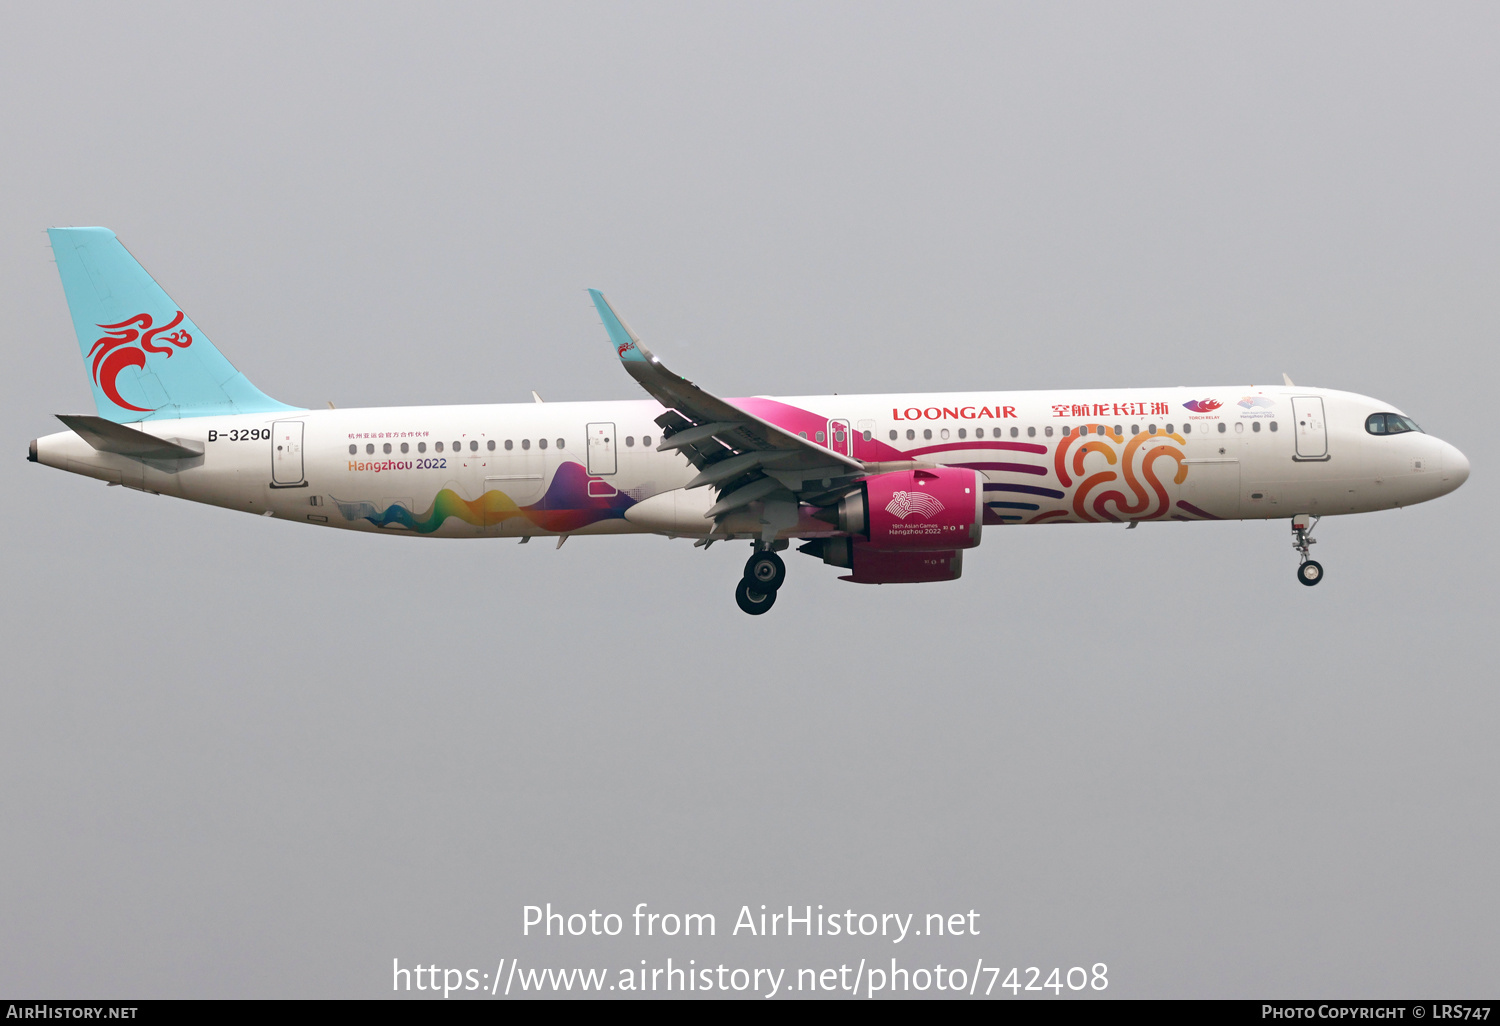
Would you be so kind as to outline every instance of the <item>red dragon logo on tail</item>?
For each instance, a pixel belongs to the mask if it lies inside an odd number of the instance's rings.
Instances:
[[[169,358],[175,350],[189,347],[194,339],[189,332],[178,327],[185,319],[180,309],[170,323],[153,328],[153,318],[144,312],[119,323],[97,325],[108,333],[97,341],[89,352],[94,380],[110,400],[119,407],[138,412],[153,412],[149,409],[133,405],[122,398],[118,392],[116,379],[126,366],[145,368],[147,352],[161,354]],[[133,343],[139,343],[140,348],[134,348]]]

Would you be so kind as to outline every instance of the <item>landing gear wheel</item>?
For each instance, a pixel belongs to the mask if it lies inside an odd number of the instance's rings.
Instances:
[[[743,578],[736,587],[735,595],[737,603],[744,612],[751,615],[759,615],[768,611],[776,601],[776,592],[772,590],[761,590],[750,581]]]
[[[1317,561],[1309,560],[1298,566],[1297,575],[1299,582],[1307,586],[1313,586],[1319,583],[1323,577],[1323,568]]]
[[[752,585],[756,590],[774,593],[784,582],[786,575],[785,563],[776,553],[768,551],[758,551],[751,556],[744,569],[744,579]]]

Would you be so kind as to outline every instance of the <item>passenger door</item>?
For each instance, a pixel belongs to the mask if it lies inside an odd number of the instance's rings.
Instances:
[[[272,438],[272,488],[292,488],[305,486],[303,459],[303,445],[304,423],[300,421],[282,421],[273,423]]]
[[[616,473],[617,467],[617,455],[614,423],[588,423],[586,427],[587,447],[587,471],[590,476],[604,476]]]
[[[1293,418],[1296,434],[1295,461],[1325,461],[1330,458],[1325,420],[1323,398],[1314,396],[1292,397]]]

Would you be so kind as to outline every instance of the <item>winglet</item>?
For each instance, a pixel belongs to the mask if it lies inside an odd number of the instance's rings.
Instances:
[[[1282,376],[1285,384],[1288,387],[1295,387],[1294,383],[1287,373],[1283,372]]]
[[[603,293],[595,289],[588,290],[618,356],[622,362],[655,362],[651,354],[641,343],[638,337],[615,311]]]

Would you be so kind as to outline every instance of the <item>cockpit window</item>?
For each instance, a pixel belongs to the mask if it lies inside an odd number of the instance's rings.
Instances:
[[[1366,422],[1366,429],[1369,433],[1379,435],[1396,434],[1410,432],[1422,432],[1421,428],[1410,418],[1393,413],[1377,413],[1369,416]]]

